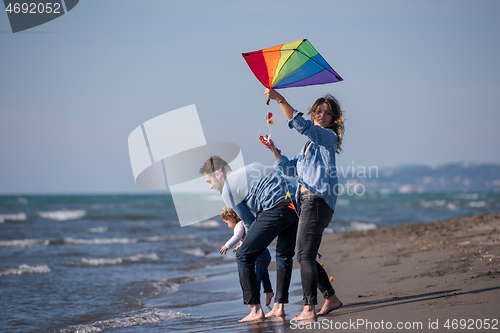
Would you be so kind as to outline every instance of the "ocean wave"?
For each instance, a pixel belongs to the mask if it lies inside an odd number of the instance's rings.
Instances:
[[[336,232],[341,233],[355,231],[364,231],[368,230],[375,229],[378,227],[375,223],[371,223],[355,221],[351,221],[348,226],[332,227],[327,228],[324,230],[324,234],[331,234]]]
[[[32,239],[16,240],[0,241],[0,248],[4,247],[15,248],[38,247],[53,245],[102,245],[125,244],[134,244],[140,242],[156,242],[178,240],[191,240],[200,237],[196,235],[180,235],[178,236],[157,236],[137,238],[101,238],[81,239],[77,239],[70,237],[65,237],[61,239],[52,239],[38,240]]]
[[[3,270],[0,270],[0,276],[20,275],[27,274],[46,274],[50,272],[50,268],[46,265],[41,265],[31,266],[23,264],[19,266],[15,267],[8,268]]]
[[[94,233],[103,233],[107,231],[108,231],[109,228],[106,226],[101,226],[97,227],[88,229],[89,232]]]
[[[62,239],[54,242],[54,243],[66,245],[101,245],[124,244],[133,244],[141,242],[156,242],[176,240],[190,239],[194,239],[199,236],[193,235],[181,235],[179,236],[157,236],[134,238],[104,238],[82,239],[77,239],[69,237],[65,237]]]
[[[367,223],[355,221],[353,221],[350,223],[350,227],[355,231],[363,231],[367,230],[376,229],[377,227],[378,226],[374,223]]]
[[[201,248],[198,247],[194,248],[180,251],[186,254],[191,255],[197,257],[204,257],[205,255],[205,253]]]
[[[189,227],[206,228],[215,228],[219,227],[220,223],[218,221],[212,220],[206,220],[208,221],[204,221],[196,223],[189,225]]]
[[[324,234],[331,234],[335,233],[335,232],[334,228],[325,228],[324,230]]]
[[[484,208],[489,206],[488,202],[484,201],[471,201],[467,202],[458,200],[459,201],[435,200],[430,201],[420,201],[420,205],[425,208],[444,208],[450,210],[456,210],[460,208],[466,207],[477,208]],[[469,196],[465,196],[461,199],[469,199],[479,197],[473,194]]]
[[[460,193],[456,195],[458,198],[468,200],[475,200],[479,198],[479,194],[477,193]]]
[[[178,312],[156,308],[147,308],[139,311],[135,311],[126,313],[121,317],[98,321],[88,325],[82,325],[72,326],[67,329],[60,330],[59,333],[74,333],[101,332],[107,329],[129,327],[141,325],[154,324],[167,320],[183,317],[188,315],[181,312]]]
[[[61,221],[74,220],[79,219],[86,215],[86,211],[84,210],[60,210],[58,211],[38,212],[37,214],[40,218]]]
[[[199,237],[198,235],[191,234],[189,235],[167,236],[156,236],[144,237],[140,238],[142,241],[149,242],[170,241],[168,240],[190,240],[195,239]]]
[[[0,214],[0,223],[2,223],[6,221],[23,221],[27,220],[27,215],[23,212],[16,214]]]
[[[156,215],[138,214],[118,214],[114,215],[112,214],[110,215],[96,215],[90,216],[86,219],[91,220],[100,220],[98,221],[107,220],[117,220],[138,221],[142,221],[158,219],[162,218]]]
[[[446,206],[447,209],[451,210],[455,210],[457,209],[457,205],[453,203],[447,203]]]
[[[180,284],[166,280],[160,280],[162,281],[158,281],[151,283],[151,285],[154,289],[150,296],[152,297],[156,297],[175,293],[179,290]]]
[[[202,280],[208,277],[204,275],[198,276],[188,276],[176,278],[158,280],[148,284],[153,287],[153,290],[149,296],[152,297],[156,297],[169,294],[173,294],[179,290],[180,284],[193,281],[197,281]]]
[[[106,238],[84,239],[76,239],[69,237],[65,237],[55,243],[67,245],[99,245],[122,244],[131,244],[139,242],[138,238]]]
[[[147,254],[139,254],[131,256],[124,257],[110,258],[82,258],[71,262],[67,265],[78,265],[97,266],[101,266],[120,265],[124,263],[134,263],[142,261],[155,261],[159,259],[158,255],[155,253],[151,253]]]
[[[131,256],[125,257],[124,260],[127,261],[132,262],[136,262],[144,260],[148,260],[157,261],[159,258],[157,254],[155,253],[151,253],[147,254],[139,254]]]
[[[421,200],[420,205],[425,208],[434,207],[442,207],[446,206],[446,200],[433,200],[431,201],[422,201]]]
[[[467,205],[468,207],[479,208],[487,207],[488,206],[487,202],[483,201],[470,201],[472,202],[468,202]]]
[[[50,242],[49,240],[39,240],[29,239],[25,239],[23,240],[18,240],[0,241],[0,248],[3,247],[11,247],[18,248],[35,247],[47,246],[51,243]]]

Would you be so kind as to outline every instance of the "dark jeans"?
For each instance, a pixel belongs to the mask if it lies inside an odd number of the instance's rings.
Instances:
[[[300,265],[300,269],[304,304],[317,304],[317,288],[319,288],[325,298],[332,296],[335,292],[330,283],[328,276],[322,266],[316,260],[324,229],[329,225],[333,215],[333,210],[325,203],[324,199],[314,195],[312,192],[307,191],[300,194],[300,215],[297,234],[297,260]]]
[[[296,238],[298,218],[294,210],[286,206],[280,206],[259,213],[248,231],[242,244],[236,254],[240,282],[243,292],[244,304],[260,304],[260,296],[259,285],[254,267],[257,259],[273,240],[277,237],[276,254],[276,262],[277,278],[275,302],[280,303],[288,303],[288,292],[291,278],[294,250]]]
[[[273,292],[273,291],[268,271],[268,267],[271,261],[271,256],[269,250],[266,248],[263,252],[257,259],[255,265],[255,270],[258,284],[260,290],[260,285],[261,281],[265,293],[269,292]]]

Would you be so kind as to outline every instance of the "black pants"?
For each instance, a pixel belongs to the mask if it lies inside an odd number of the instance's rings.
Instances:
[[[237,264],[240,282],[243,292],[243,299],[245,304],[260,304],[259,285],[254,267],[257,259],[274,239],[277,237],[276,253],[276,264],[277,278],[275,302],[280,303],[288,303],[288,294],[292,271],[293,259],[296,238],[298,218],[294,210],[286,206],[282,206],[260,212],[249,229],[242,244],[236,253]]]
[[[296,249],[297,255],[297,259],[300,265],[300,269],[304,304],[317,304],[317,288],[319,288],[325,298],[332,296],[335,292],[330,283],[328,276],[322,266],[316,260],[324,229],[327,227],[331,220],[334,212],[325,202],[322,198],[315,196],[311,191],[306,191],[300,193],[300,214],[297,235]]]

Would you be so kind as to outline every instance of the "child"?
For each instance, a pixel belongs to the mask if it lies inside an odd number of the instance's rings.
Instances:
[[[220,249],[220,254],[226,254],[227,250],[235,245],[236,245],[232,252],[236,252],[244,239],[246,233],[246,229],[243,222],[241,221],[236,212],[227,206],[225,206],[221,212],[220,215],[229,228],[233,230],[233,235]],[[272,298],[274,295],[268,272],[268,266],[271,260],[270,252],[266,249],[258,259],[255,264],[255,269],[259,286],[261,280],[266,296],[265,306],[269,306]]]

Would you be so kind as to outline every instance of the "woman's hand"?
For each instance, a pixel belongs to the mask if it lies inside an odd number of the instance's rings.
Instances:
[[[275,160],[279,160],[281,157],[282,156],[280,151],[278,150],[274,144],[273,140],[269,138],[267,134],[265,136],[261,137],[261,141],[264,143],[268,149],[270,149],[274,156]],[[263,142],[267,142],[267,144],[266,144]]]
[[[269,99],[273,99],[277,101],[285,116],[290,121],[293,117],[294,112],[294,108],[286,101],[284,97],[275,90],[273,89],[265,89],[265,94],[268,98]]]
[[[228,249],[225,245],[220,248],[220,253],[222,254],[226,254],[226,253]]]
[[[272,89],[265,88],[265,94],[268,99],[271,99],[276,100],[279,102],[280,102],[284,99],[282,95],[277,92],[276,90]]]
[[[261,142],[268,148],[272,150],[271,148],[274,147],[274,142],[270,139],[268,135],[267,134],[265,135],[260,137]]]

